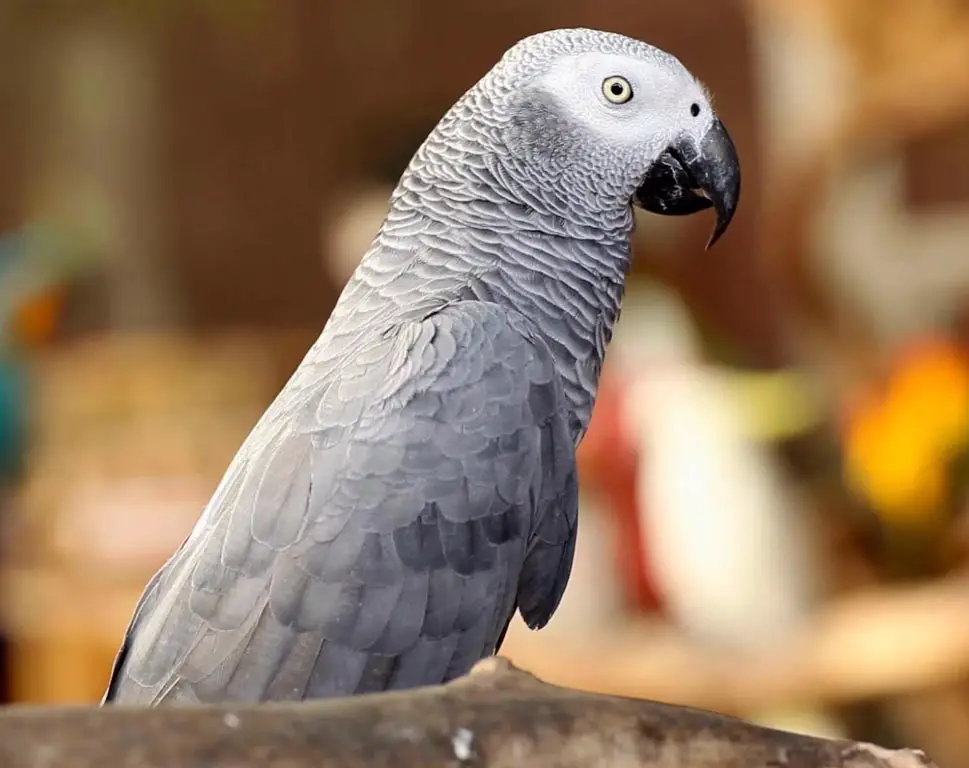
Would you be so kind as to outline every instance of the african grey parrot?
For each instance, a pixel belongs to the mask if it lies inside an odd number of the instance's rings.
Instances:
[[[105,701],[144,704],[315,699],[437,684],[465,674],[476,661],[497,651],[516,608],[531,628],[542,627],[554,613],[569,578],[577,527],[576,448],[588,425],[604,355],[618,317],[630,255],[634,202],[649,211],[677,216],[713,207],[718,217],[710,244],[728,227],[740,195],[737,153],[704,88],[676,58],[650,45],[616,34],[573,28],[540,33],[520,41],[448,111],[414,156],[391,197],[389,212],[318,339],[236,455],[191,535],[145,588],[117,657]]]

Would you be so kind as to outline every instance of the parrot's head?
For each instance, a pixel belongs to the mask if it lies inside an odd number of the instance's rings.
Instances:
[[[503,147],[501,175],[512,187],[516,180],[538,180],[546,203],[568,215],[580,209],[602,214],[635,205],[662,215],[686,215],[713,207],[718,217],[708,247],[726,231],[738,204],[740,192],[740,163],[731,138],[715,112],[707,89],[673,56],[651,45],[617,34],[581,29],[542,32],[519,41],[466,97],[465,109],[486,111],[495,116],[487,131]]]

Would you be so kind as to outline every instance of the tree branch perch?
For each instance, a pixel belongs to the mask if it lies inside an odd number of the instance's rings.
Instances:
[[[892,751],[861,743],[820,739],[764,728],[712,713],[652,702],[590,694],[550,685],[498,658],[481,662],[469,676],[443,686],[327,701],[236,706],[145,708],[121,707],[12,707],[0,711],[0,768],[91,768],[109,765],[136,768],[336,768],[415,768],[419,766],[494,768],[531,765],[564,768],[648,766],[658,768],[935,768],[923,753],[913,750]]]

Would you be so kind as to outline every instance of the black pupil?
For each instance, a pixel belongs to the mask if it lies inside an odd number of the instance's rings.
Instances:
[[[621,96],[624,92],[624,88],[622,84],[618,82],[614,82],[610,87],[612,94],[616,96]]]
[[[700,109],[699,105],[697,103],[693,103],[690,108],[690,112],[693,117],[697,117],[699,115]]]

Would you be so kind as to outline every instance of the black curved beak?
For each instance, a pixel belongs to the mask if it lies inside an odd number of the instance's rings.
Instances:
[[[713,207],[717,215],[716,225],[706,246],[708,250],[727,229],[738,205],[741,185],[740,165],[734,144],[721,121],[717,119],[698,144],[688,138],[676,140],[657,160],[635,193],[635,202],[645,210],[663,215],[688,215]]]

